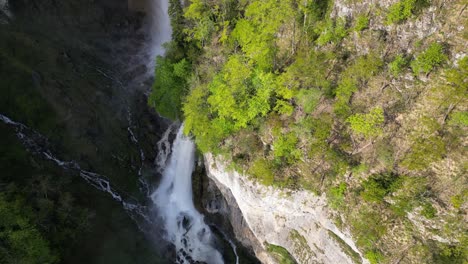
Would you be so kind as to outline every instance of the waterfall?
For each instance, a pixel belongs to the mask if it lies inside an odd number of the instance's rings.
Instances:
[[[148,57],[150,60],[148,67],[153,73],[155,62],[155,57],[164,55],[165,50],[163,44],[171,41],[172,37],[172,28],[170,22],[170,18],[168,13],[169,5],[169,0],[145,0],[147,4],[145,8],[147,12],[149,22],[150,40],[148,53]]]
[[[177,252],[177,260],[179,264],[191,263],[191,261],[198,261],[213,264],[224,263],[222,256],[213,246],[213,235],[210,229],[204,222],[203,217],[194,207],[192,196],[192,188],[191,177],[195,163],[195,147],[193,142],[182,134],[183,126],[181,126],[173,143],[172,154],[167,165],[164,170],[162,180],[158,188],[152,195],[152,199],[157,207],[158,212],[162,219],[166,230],[167,239],[175,245]]]

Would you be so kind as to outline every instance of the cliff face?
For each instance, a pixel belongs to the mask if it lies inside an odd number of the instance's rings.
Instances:
[[[317,196],[310,192],[302,191],[282,191],[261,185],[249,179],[249,177],[228,169],[223,161],[209,154],[205,156],[205,164],[208,176],[212,179],[223,194],[231,210],[227,216],[231,222],[237,239],[247,246],[253,248],[258,258],[264,263],[278,263],[274,251],[271,255],[267,253],[269,244],[280,246],[286,249],[298,263],[349,263],[358,262],[368,263],[361,256],[350,236],[337,228],[331,219],[326,207],[326,198],[322,196]]]

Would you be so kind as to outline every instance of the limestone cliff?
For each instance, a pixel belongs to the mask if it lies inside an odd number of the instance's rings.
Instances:
[[[205,164],[208,176],[212,179],[228,201],[230,207],[238,208],[242,215],[230,214],[229,217],[234,228],[237,238],[247,246],[253,247],[259,259],[264,263],[276,263],[275,259],[266,252],[269,244],[281,246],[291,253],[295,260],[300,263],[348,263],[359,262],[368,263],[361,256],[349,234],[341,232],[331,220],[326,207],[326,198],[306,191],[285,191],[263,186],[249,179],[248,175],[243,175],[228,169],[225,162],[215,158],[208,153],[205,157]],[[245,219],[245,226],[241,223]]]

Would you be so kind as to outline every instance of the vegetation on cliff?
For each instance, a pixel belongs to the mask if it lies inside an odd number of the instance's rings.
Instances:
[[[177,111],[171,106],[161,112],[181,112],[185,123],[185,133],[193,135],[200,150],[223,155],[232,162],[234,168],[247,172],[264,184],[295,189],[300,188],[328,195],[331,207],[337,211],[337,223],[352,232],[358,246],[372,263],[462,263],[467,260],[467,230],[465,222],[467,193],[466,168],[468,57],[463,53],[468,35],[467,29],[457,27],[468,22],[465,6],[460,0],[442,4],[437,1],[390,1],[391,3],[366,5],[367,1],[278,1],[272,0],[250,1],[216,1],[192,0],[188,6],[175,8],[173,24],[177,38],[170,45],[166,58],[174,69],[182,63],[190,70],[179,76],[183,85],[169,86],[156,80],[153,95],[169,89],[182,103]],[[336,2],[348,6],[351,11],[341,12]],[[178,1],[171,1],[172,6],[179,6]],[[164,108],[165,103],[152,102]]]

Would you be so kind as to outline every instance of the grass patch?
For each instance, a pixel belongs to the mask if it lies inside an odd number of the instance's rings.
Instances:
[[[343,240],[337,235],[333,232],[329,230],[327,230],[328,235],[335,240],[346,255],[350,257],[353,262],[357,264],[362,262],[361,256],[355,251]]]
[[[281,264],[297,264],[297,263],[293,256],[283,247],[265,242],[267,247],[267,251]]]

